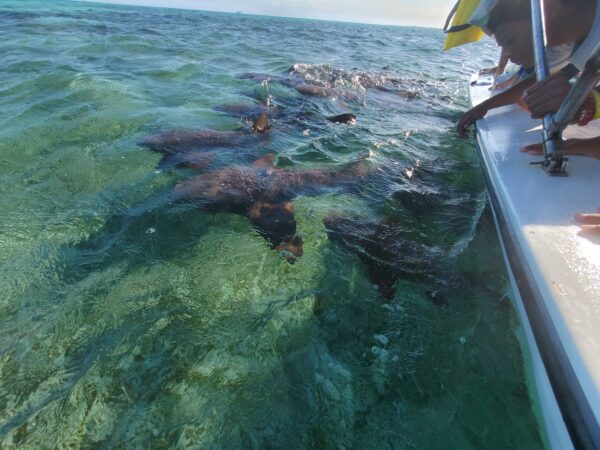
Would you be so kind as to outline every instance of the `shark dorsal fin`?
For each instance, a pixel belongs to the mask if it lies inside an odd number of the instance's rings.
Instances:
[[[260,133],[266,131],[270,128],[269,116],[268,116],[267,112],[262,112],[254,122],[252,126],[252,130]]]
[[[267,154],[258,159],[254,161],[253,165],[259,167],[273,167],[275,155],[271,154]]]

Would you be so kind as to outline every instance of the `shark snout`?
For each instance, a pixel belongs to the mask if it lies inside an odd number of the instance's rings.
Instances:
[[[144,147],[154,150],[160,150],[161,148],[161,136],[159,135],[149,135],[151,136],[146,136],[140,140],[138,141],[138,145]]]

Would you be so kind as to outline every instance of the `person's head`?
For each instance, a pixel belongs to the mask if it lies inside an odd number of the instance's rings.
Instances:
[[[494,34],[496,41],[503,51],[503,54],[507,57],[514,63],[526,67],[530,67],[534,65],[534,55],[532,37],[531,22],[526,19],[521,19],[514,21],[506,22],[497,27]]]
[[[530,11],[529,0],[491,0],[487,1],[483,0],[475,10],[471,16],[470,23],[480,27],[489,35],[494,35],[499,26],[503,26],[508,22],[513,22],[526,19],[530,20]]]
[[[494,36],[499,46],[501,46],[505,56],[509,57],[513,63],[527,67],[532,66],[534,62],[532,36],[531,18],[529,0],[499,0],[490,12],[488,19],[485,25],[486,31]]]
[[[595,14],[595,1],[589,0],[545,0],[544,5],[544,14],[546,22],[547,42],[552,47],[578,41],[585,38],[591,28]],[[495,35],[499,27],[507,27],[508,22],[517,22],[523,20],[531,22],[531,13],[530,0],[498,0],[490,12],[485,25],[486,32]],[[530,24],[527,30],[531,30]]]

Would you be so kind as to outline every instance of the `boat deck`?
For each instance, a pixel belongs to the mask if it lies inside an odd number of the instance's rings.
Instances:
[[[532,326],[548,373],[553,363],[548,363],[548,353],[557,360],[562,373],[554,375],[553,385],[557,398],[567,393],[556,392],[556,379],[569,386],[569,395],[577,397],[576,401],[582,420],[591,427],[592,435],[597,431],[600,420],[600,237],[588,238],[580,235],[578,224],[573,220],[576,213],[595,212],[600,205],[600,161],[588,157],[570,156],[567,169],[569,177],[550,177],[539,167],[529,163],[543,159],[519,152],[520,147],[541,141],[541,124],[517,105],[494,109],[477,122],[477,136],[497,221],[504,223],[506,236],[502,239],[506,250],[507,240],[511,240],[514,254],[511,269],[521,271],[515,278],[530,321],[543,323],[547,333],[541,343],[535,322]],[[470,90],[472,104],[477,104],[490,97],[491,75],[474,75]],[[579,131],[571,126],[565,135],[574,138]],[[528,301],[537,304],[527,306]]]

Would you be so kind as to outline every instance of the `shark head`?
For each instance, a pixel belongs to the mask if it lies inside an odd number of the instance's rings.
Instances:
[[[249,210],[249,217],[251,221],[269,241],[276,245],[283,241],[291,239],[296,233],[296,222],[294,216],[295,211],[294,206],[291,202],[277,203],[272,203],[256,202]]]
[[[256,227],[260,234],[268,240],[276,251],[288,262],[293,264],[303,253],[303,240],[297,233],[297,226],[294,215],[295,211],[294,205],[290,202],[276,203],[269,203],[257,202],[249,209],[248,216],[252,224]]]
[[[278,245],[275,248],[279,255],[287,261],[288,263],[293,264],[297,261],[298,258],[302,256],[303,252],[303,240],[301,236],[296,235],[287,240],[282,242]]]
[[[171,153],[166,151],[162,136],[157,134],[158,135],[153,135],[147,136],[138,141],[138,145],[145,147],[154,151],[166,153]]]
[[[345,113],[339,115],[327,117],[327,120],[331,122],[345,124],[356,124],[356,116],[353,114],[349,113]]]

